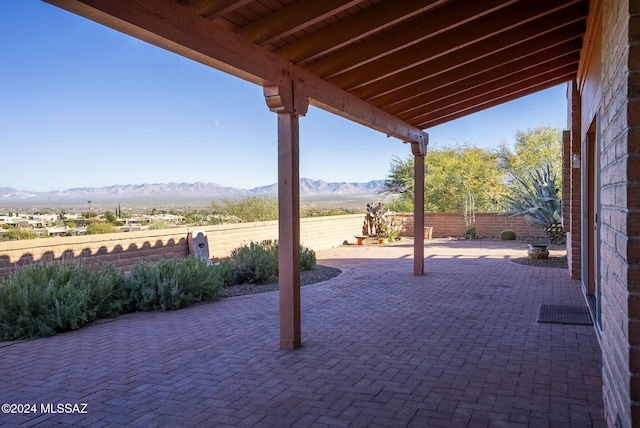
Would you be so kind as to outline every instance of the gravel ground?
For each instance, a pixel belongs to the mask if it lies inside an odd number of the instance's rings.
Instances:
[[[246,295],[274,291],[278,290],[278,286],[277,277],[274,277],[269,283],[263,284],[240,284],[224,288],[220,294],[220,298]],[[301,284],[302,286],[324,281],[331,279],[337,276],[341,273],[341,269],[321,265],[317,265],[315,269],[311,270],[305,270],[301,272]]]
[[[522,258],[510,259],[514,262],[520,264],[532,266],[551,268],[568,268],[568,264],[566,255],[561,255],[553,256],[550,251],[550,255],[548,259],[544,259],[538,260],[534,259]]]
[[[566,253],[566,245],[548,244],[549,255],[549,259],[529,259],[528,257],[512,258],[512,262],[524,265],[549,268],[568,268],[568,263]],[[533,240],[527,239],[525,240],[510,241],[513,242],[519,242],[524,244],[528,244],[532,242],[538,242],[541,240],[535,239]],[[464,240],[464,238],[449,238],[452,239]],[[491,238],[478,238],[480,239],[495,240]],[[522,253],[526,255],[526,250]],[[545,243],[543,241],[539,243]]]
[[[562,245],[555,245],[551,244],[548,246],[549,254],[549,259],[529,259],[528,257],[512,258],[511,261],[520,264],[539,267],[554,268],[568,268],[568,265],[566,253],[566,247]]]

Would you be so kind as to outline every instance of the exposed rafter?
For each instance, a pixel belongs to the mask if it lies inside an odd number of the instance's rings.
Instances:
[[[251,2],[253,0],[178,0],[178,2],[186,5],[191,10],[200,15],[210,18],[215,18],[238,9]]]
[[[544,79],[540,82],[529,81],[525,82],[520,82],[520,86],[516,85],[503,91],[497,91],[485,94],[472,100],[468,100],[457,104],[448,108],[440,110],[432,115],[424,117],[417,124],[420,128],[424,129],[439,125],[501,104],[510,101],[553,87],[567,81],[574,74],[564,74],[566,75],[549,76],[549,79]]]
[[[398,117],[415,122],[420,121],[425,117],[430,117],[442,110],[447,110],[457,105],[467,105],[477,98],[484,98],[490,94],[502,96],[521,86],[535,85],[554,79],[558,75],[564,76],[569,75],[574,71],[579,59],[579,56],[567,56],[567,58],[561,58],[521,70],[505,77],[497,78],[492,80],[487,77],[486,81],[472,84],[465,88],[461,88],[455,93],[449,92],[444,89],[437,91],[424,97],[421,101],[419,107],[399,113]]]
[[[308,62],[348,45],[359,41],[375,33],[386,29],[404,20],[410,19],[433,8],[446,2],[448,0],[404,0],[400,2],[382,2],[364,10],[360,13],[349,17],[334,24],[287,45],[276,51],[279,55],[295,63]]]
[[[506,5],[513,4],[517,0],[487,0],[463,5],[454,2],[437,9],[433,13],[425,14],[385,32],[380,33],[358,44],[351,46],[311,64],[306,69],[326,79],[331,78],[399,51],[418,44],[427,40],[431,43],[431,39],[447,30],[461,26],[466,22],[477,18]],[[430,31],[424,31],[426,27]]]
[[[560,67],[568,65],[577,65],[579,58],[579,50],[575,45],[567,44],[513,61],[488,70],[474,70],[456,69],[456,76],[446,76],[451,78],[451,83],[444,84],[438,87],[435,83],[428,85],[422,93],[416,88],[407,88],[415,90],[413,95],[404,97],[402,101],[387,107],[386,111],[405,119],[408,113],[414,110],[430,110],[435,105],[448,103],[447,98],[454,95],[467,91],[471,88],[479,88],[479,90],[490,90],[494,84],[507,84],[513,76],[522,76],[526,74],[535,75],[549,70],[554,71]]]
[[[554,0],[542,0],[529,8],[519,8],[517,4],[503,9],[493,14],[479,18],[470,26],[449,31],[376,59],[358,67],[345,72],[329,80],[337,86],[348,90],[352,90],[424,63],[448,53],[453,52],[467,46],[477,45],[495,35],[511,30],[515,30],[526,23],[544,21],[545,15],[550,15],[548,3],[558,3]],[[505,25],[510,17],[516,19],[515,24]],[[570,20],[574,13],[567,13],[566,19]]]
[[[241,28],[237,31],[238,34],[253,42],[261,45],[272,41],[277,38],[281,38],[289,35],[300,29],[316,23],[323,20],[335,13],[339,12],[355,5],[361,0],[325,0],[321,1],[313,0],[299,0],[271,14],[252,22],[248,25]]]
[[[581,45],[581,40],[576,39],[540,50],[532,51],[527,55],[518,55],[513,50],[503,51],[493,54],[502,60],[493,62],[494,66],[487,67],[485,61],[472,61],[461,66],[449,69],[446,73],[437,74],[427,79],[416,82],[380,97],[370,100],[373,104],[393,114],[404,110],[415,103],[414,99],[426,94],[444,88],[452,92],[457,92],[457,86],[469,85],[469,81],[477,80],[479,76],[486,75],[497,78],[505,76],[516,71],[536,65],[545,63],[556,58],[573,53],[578,53]]]

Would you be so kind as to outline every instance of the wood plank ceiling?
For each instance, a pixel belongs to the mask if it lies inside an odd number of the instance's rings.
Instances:
[[[386,112],[417,128],[424,129],[566,82],[576,77],[589,8],[587,0],[321,0],[177,0],[181,5]]]
[[[299,81],[305,80],[311,103],[408,141],[423,138],[411,129],[422,130],[559,84],[576,78],[589,8],[589,0],[126,0],[45,0],[181,54],[260,84],[265,84],[284,70],[291,69]]]

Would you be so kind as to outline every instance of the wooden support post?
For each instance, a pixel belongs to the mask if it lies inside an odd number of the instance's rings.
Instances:
[[[300,274],[300,258],[299,171],[299,136],[298,117],[305,114],[309,101],[296,95],[294,82],[289,81],[290,85],[281,85],[264,88],[265,99],[270,110],[278,114],[278,193],[279,215],[279,296],[280,324],[280,348],[285,349],[294,349],[302,346],[301,333]]]
[[[411,145],[414,158],[414,275],[419,276],[424,274],[424,157],[426,153],[427,142],[420,143],[412,142]]]

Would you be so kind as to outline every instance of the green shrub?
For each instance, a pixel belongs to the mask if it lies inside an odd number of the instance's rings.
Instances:
[[[163,221],[153,221],[149,226],[149,230],[156,230],[167,229],[171,227],[167,222]]]
[[[93,234],[97,234],[116,233],[120,231],[112,224],[100,221],[91,221],[88,226],[85,233],[89,235]]]
[[[15,227],[9,225],[7,228],[8,231],[4,234],[0,234],[0,241],[26,240],[34,239],[38,236],[33,232],[28,230]]]
[[[510,230],[505,230],[501,232],[500,237],[501,240],[515,240],[516,238],[516,234],[514,231]]]
[[[390,211],[397,212],[413,212],[414,208],[413,201],[397,199],[385,204],[385,208]]]
[[[303,218],[313,217],[332,216],[355,214],[359,213],[360,211],[353,209],[338,207],[340,208],[331,208],[327,209],[315,208],[311,208],[301,209],[300,216]]]
[[[251,222],[277,220],[278,216],[278,199],[274,196],[265,195],[267,196],[253,196],[237,200],[224,200],[222,205],[213,204],[212,208],[221,215],[235,218],[241,222]]]
[[[232,269],[230,259],[226,259],[218,263],[216,267],[219,276],[224,286],[235,285],[233,277]]]
[[[278,270],[278,251],[277,242],[270,240],[265,240],[260,242],[252,242],[248,245],[244,245],[233,250],[228,261],[231,275],[230,281],[230,285],[244,283],[261,284],[265,283],[277,274]]]
[[[101,266],[96,270],[89,270],[77,264],[61,263],[49,265],[33,265],[21,269],[0,284],[0,339],[5,340],[50,336],[56,333],[79,328],[99,318],[115,316],[122,311],[121,293],[125,277],[110,266]]]
[[[301,270],[314,270],[317,264],[315,252],[311,249],[307,247],[301,246],[300,250],[301,254],[300,256]]]
[[[224,275],[226,285],[232,285],[244,283],[263,284],[274,278],[278,273],[278,254],[279,246],[277,241],[269,240],[265,240],[260,242],[252,242],[237,248],[232,251],[230,257],[218,266],[222,269],[220,274]],[[301,245],[300,250],[300,268],[303,270],[310,270],[316,268],[316,256],[314,251]]]
[[[133,309],[145,311],[158,310],[172,310],[181,308],[196,302],[217,299],[218,293],[223,284],[223,280],[216,267],[207,266],[205,262],[192,257],[184,259],[168,259],[155,262],[140,263],[134,266],[126,283],[127,294],[131,302]]]

